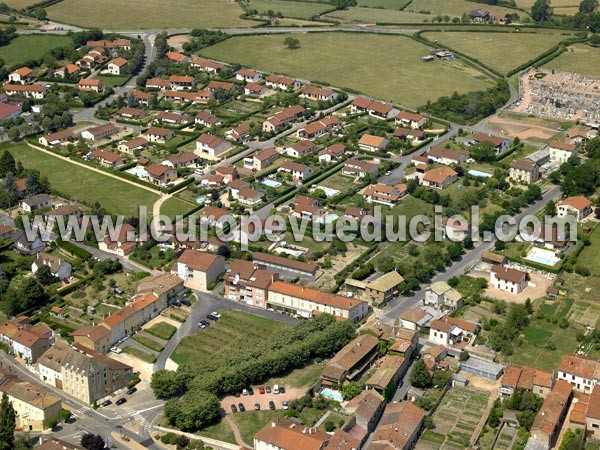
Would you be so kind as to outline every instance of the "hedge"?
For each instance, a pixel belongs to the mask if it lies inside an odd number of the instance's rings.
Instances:
[[[92,254],[88,251],[76,245],[69,241],[65,241],[59,237],[56,241],[57,245],[72,255],[86,261],[92,257]]]

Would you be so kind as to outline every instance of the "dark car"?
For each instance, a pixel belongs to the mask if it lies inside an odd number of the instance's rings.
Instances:
[[[236,413],[238,410],[235,404],[233,404],[232,403],[231,408],[232,413]]]
[[[245,412],[245,407],[243,403],[239,403],[238,406],[240,412]]]
[[[176,307],[180,307],[183,305],[179,302],[176,302],[172,304]]]
[[[102,405],[104,407],[106,407],[112,404],[113,403],[109,400],[107,400],[103,402]]]
[[[265,389],[266,393],[271,393],[271,388],[270,386],[266,386]]]
[[[285,388],[283,386],[279,386],[279,390],[280,394],[283,393],[285,393]]]
[[[127,402],[127,399],[125,398],[121,398],[116,401],[116,405],[121,405]]]
[[[189,307],[190,305],[191,307],[191,302],[187,300],[181,300],[180,302],[181,304]]]
[[[248,395],[254,395],[254,392],[252,388],[248,388]]]
[[[210,312],[207,316],[207,319],[214,321],[218,320],[218,318],[214,315],[211,313]]]
[[[127,395],[131,395],[135,393],[136,391],[137,393],[137,388],[135,387],[130,388],[127,392]]]
[[[271,410],[275,410],[275,403],[273,401],[269,401],[268,406],[269,404],[269,409]]]
[[[239,398],[241,395],[241,393],[240,392],[236,392],[235,395],[235,397]]]
[[[209,326],[210,324],[211,323],[205,320],[203,320],[199,322],[199,326],[202,328],[205,328]]]
[[[255,403],[254,408],[255,411],[259,411],[260,409],[260,405],[259,403]]]

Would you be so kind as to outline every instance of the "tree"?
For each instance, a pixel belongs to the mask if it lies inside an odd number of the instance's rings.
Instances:
[[[30,437],[28,433],[23,433],[25,434],[21,434],[15,439],[14,446],[14,450],[30,450],[34,448]]]
[[[217,250],[217,254],[224,257],[226,259],[228,259],[231,255],[231,251],[228,245],[220,245]]]
[[[105,447],[105,441],[100,434],[95,435],[91,433],[85,433],[81,438],[80,442],[81,446],[88,450],[103,450]]]
[[[11,141],[17,141],[20,137],[21,134],[18,127],[13,127],[9,129],[7,133],[8,137]]]
[[[36,279],[44,286],[48,286],[52,284],[56,281],[56,277],[52,273],[51,268],[47,265],[44,264],[40,267],[39,267],[35,274]]]
[[[426,365],[425,364],[424,360],[421,359],[415,363],[412,370],[410,374],[410,383],[414,386],[418,388],[429,388],[433,385],[431,376],[430,376]]]
[[[9,172],[16,176],[16,165],[15,160],[12,154],[7,150],[5,150],[0,157],[0,177],[5,177]]]
[[[589,38],[588,42],[590,45],[595,47],[600,46],[600,34],[594,34]]]
[[[300,41],[296,38],[289,36],[284,39],[284,44],[288,49],[292,50],[300,48]]]
[[[596,0],[582,0],[580,3],[579,8],[579,12],[583,13],[584,14],[591,14],[595,12],[598,6],[598,1]]]
[[[469,354],[466,350],[462,350],[464,351],[461,351],[459,359],[462,363],[463,362],[469,359],[470,355]]]
[[[34,15],[37,20],[43,21],[47,19],[47,13],[45,9],[43,8],[38,8],[34,10]]]
[[[157,397],[162,399],[172,397],[180,393],[181,393],[182,385],[180,379],[175,372],[164,370],[160,370],[152,374],[151,381],[151,387],[154,393]]]
[[[533,19],[537,22],[545,22],[550,18],[552,14],[552,9],[549,0],[536,0],[531,9],[531,14]]]
[[[215,421],[220,415],[220,403],[217,396],[209,392],[201,390],[190,390],[180,397],[169,400],[165,405],[164,410],[165,415],[169,422],[184,431],[199,429]]]
[[[16,425],[16,414],[12,404],[9,400],[7,395],[4,391],[0,404],[0,450],[13,450],[14,446],[14,432]]]
[[[545,206],[544,210],[546,215],[552,217],[556,215],[556,203],[554,200],[550,200]]]
[[[345,400],[350,400],[357,396],[364,389],[364,385],[357,382],[354,381],[347,383],[342,386],[342,395]]]

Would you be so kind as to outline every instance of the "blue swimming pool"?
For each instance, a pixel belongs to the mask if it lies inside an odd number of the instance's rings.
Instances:
[[[343,398],[342,394],[338,391],[333,390],[328,388],[323,388],[320,393],[325,397],[335,401],[342,402]]]
[[[264,179],[262,182],[262,184],[273,188],[277,188],[281,186],[281,183],[270,179]]]
[[[525,259],[546,265],[551,267],[556,265],[560,260],[552,251],[547,250],[533,247]]]
[[[196,203],[200,204],[204,204],[206,199],[206,197],[204,196],[198,196],[198,198],[197,196],[195,200],[196,202]]]
[[[468,171],[468,175],[469,174],[476,177],[483,178],[487,178],[492,177],[492,174],[487,173],[483,172],[473,169],[472,169]]]
[[[139,178],[146,178],[148,175],[148,173],[144,167],[140,166],[137,166],[127,170],[125,171],[138,177]]]

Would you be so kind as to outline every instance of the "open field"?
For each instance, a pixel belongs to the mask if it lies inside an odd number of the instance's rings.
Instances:
[[[417,0],[416,8],[417,12],[422,11],[427,11],[433,15],[448,15],[451,17],[460,17],[465,13],[479,8],[479,6],[470,1],[464,0]],[[481,8],[486,10],[495,15],[502,16],[507,14],[516,12],[514,9],[486,4],[485,6],[481,6]],[[526,15],[522,12],[518,11],[519,15],[523,18]],[[412,9],[412,5],[406,9]]]
[[[357,5],[361,7],[378,8],[382,8],[394,10],[399,10],[401,9],[410,3],[410,0],[358,0]]]
[[[49,178],[52,189],[76,201],[81,201],[88,204],[98,202],[112,214],[120,214],[137,217],[139,205],[147,205],[151,211],[153,203],[158,199],[158,195],[146,190],[105,175],[75,165],[48,154],[33,149],[24,144],[2,145],[2,149],[8,149],[16,159],[21,161],[25,168],[35,169],[39,170]]]
[[[580,254],[578,258],[577,264],[586,267],[590,269],[592,276],[600,276],[600,226],[597,226],[592,232],[590,236],[590,245],[585,247]]]
[[[433,16],[426,14],[413,13],[411,7],[406,11],[400,11],[389,9],[365,8],[351,7],[345,10],[337,10],[327,14],[324,17],[344,22],[382,23],[419,23],[430,22]]]
[[[240,63],[258,69],[283,73],[296,77],[329,83],[336,86],[351,88],[384,100],[398,102],[404,105],[415,107],[455,91],[462,92],[485,89],[491,85],[490,80],[477,70],[468,67],[459,61],[422,63],[420,57],[429,53],[429,48],[407,37],[399,36],[366,35],[335,33],[315,33],[299,36],[301,48],[289,51],[283,44],[284,36],[260,36],[234,37],[202,51],[205,56],[227,61]],[[390,58],[390,53],[396,57]]]
[[[5,0],[4,3],[11,8],[20,9],[22,9],[39,2],[38,0]]]
[[[51,49],[63,46],[71,42],[70,38],[66,36],[57,36],[49,35],[43,36],[23,35],[17,37],[6,46],[0,48],[0,59],[4,60],[8,66],[25,63],[26,61],[35,60],[41,57]]]
[[[285,411],[281,410],[269,411],[271,410],[262,410],[260,411],[248,411],[244,413],[233,414],[231,417],[237,426],[242,436],[243,441],[247,443],[253,443],[254,435],[269,422],[276,418],[285,417]],[[253,405],[246,405],[247,409]]]
[[[429,32],[422,35],[431,41],[437,40],[442,44],[474,58],[500,72],[505,73],[534,58],[566,38],[566,36],[511,33],[452,32]]]
[[[173,218],[177,215],[182,215],[193,209],[196,205],[184,200],[177,197],[172,197],[165,201],[161,206],[160,214]]]
[[[104,75],[100,74],[95,77],[99,79],[100,79],[105,86],[115,87],[119,87],[123,85],[128,81],[130,77],[128,76],[116,76]]]
[[[51,19],[80,26],[110,29],[130,29],[134,22],[136,28],[148,29],[185,28],[208,28],[252,26],[255,22],[243,20],[239,17],[243,12],[242,8],[236,3],[225,0],[205,0],[201,1],[189,0],[130,0],[126,2],[119,0],[105,0],[101,2],[94,0],[65,0],[47,8],[48,15]]]
[[[566,51],[556,58],[548,62],[544,67],[558,71],[575,72],[587,75],[600,77],[600,72],[597,67],[600,67],[600,48],[595,48],[585,44],[576,44],[568,47]]]
[[[331,4],[299,1],[279,0],[248,0],[247,2],[249,7],[257,10],[259,14],[264,15],[267,11],[271,10],[276,13],[280,12],[285,17],[304,19],[309,19],[328,10],[332,9]]]
[[[171,357],[177,364],[183,364],[199,355],[219,354],[231,347],[237,346],[241,339],[247,344],[266,340],[272,335],[284,331],[289,326],[270,319],[238,311],[228,310],[222,312],[222,318],[207,328],[198,332],[197,334],[185,337],[177,347]]]

